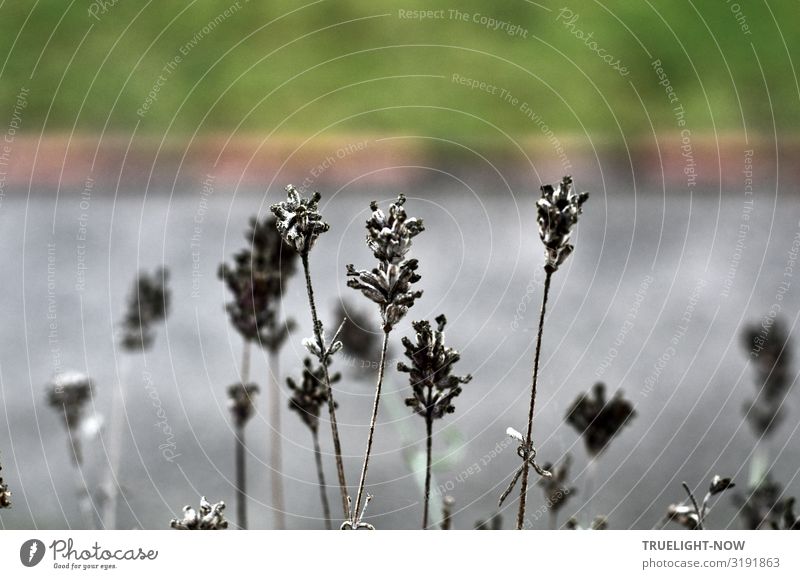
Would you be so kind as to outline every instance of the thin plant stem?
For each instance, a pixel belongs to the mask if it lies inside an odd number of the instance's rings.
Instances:
[[[281,400],[279,384],[279,359],[278,352],[271,349],[269,354],[270,370],[270,420],[272,428],[271,439],[271,473],[272,501],[275,517],[275,528],[280,529],[286,528],[282,469],[282,439],[281,416]]]
[[[532,448],[532,434],[534,413],[537,389],[539,365],[545,316],[548,297],[552,275],[552,271],[546,268],[546,274],[544,283],[543,294],[534,359],[534,365],[532,378],[531,397],[528,416],[527,429],[525,444],[527,449]],[[522,530],[524,525],[526,500],[530,462],[527,455],[523,459],[519,507],[517,519],[517,530]]]
[[[245,338],[243,345],[241,366],[240,371],[240,375],[241,383],[246,385],[249,381],[250,372],[251,352],[251,342]]]
[[[384,374],[389,335],[390,331],[384,331],[383,341],[377,382],[367,443],[354,510],[353,511],[353,517],[357,518],[360,511],[361,502],[366,482],[368,467],[374,436],[380,399],[382,385]]]
[[[248,527],[247,519],[246,488],[246,469],[245,454],[246,446],[245,442],[244,425],[235,427],[235,460],[236,482],[237,515],[239,527],[246,530]]]
[[[314,447],[314,452],[321,500],[322,504],[326,530],[331,530],[331,516],[329,503],[327,495],[325,478],[322,460],[322,455],[320,447],[318,430],[313,428],[312,432]]]
[[[592,454],[589,459],[585,472],[584,481],[584,492],[585,500],[581,510],[587,517],[587,521],[591,521],[591,514],[588,512],[589,506],[592,502],[596,487],[597,469],[597,457]]]
[[[433,418],[429,410],[426,419],[426,470],[424,496],[424,508],[422,529],[427,529],[428,525],[431,481],[432,449]]]
[[[703,530],[703,518],[702,520],[703,513],[700,509],[692,491],[686,482],[682,482],[682,485],[685,491],[686,491],[698,517],[697,530]]]
[[[72,429],[68,428],[68,435],[69,451],[73,461],[76,488],[79,510],[86,530],[95,528],[95,520],[91,508],[91,499],[88,487],[83,472],[83,466],[82,451],[80,442],[75,436]]]
[[[108,455],[109,462],[103,487],[106,494],[103,509],[102,521],[104,529],[109,530],[116,529],[116,519],[120,489],[119,475],[122,449],[123,427],[125,420],[122,416],[126,398],[126,385],[128,378],[130,361],[128,355],[123,353],[120,364],[120,380],[118,390],[113,392],[109,427],[110,431]]]
[[[321,325],[318,318],[314,297],[313,288],[311,280],[308,253],[301,253],[301,259],[304,270],[307,293],[312,316],[315,337],[320,350],[323,354],[321,364],[323,368],[329,413],[338,478],[343,511],[345,520],[349,518],[348,498],[344,467],[335,411],[335,404],[328,369],[328,359],[325,355],[325,346],[322,334]]]

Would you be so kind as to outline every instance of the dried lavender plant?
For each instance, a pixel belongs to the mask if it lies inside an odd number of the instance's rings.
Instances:
[[[335,411],[336,407],[328,367],[332,354],[341,348],[341,343],[337,343],[335,339],[330,347],[325,343],[323,323],[318,318],[309,264],[309,254],[319,236],[329,230],[329,225],[324,222],[317,206],[321,196],[317,191],[309,198],[302,197],[298,190],[290,184],[286,186],[287,200],[273,205],[270,209],[277,218],[276,228],[286,243],[293,247],[300,256],[304,271],[308,299],[311,312],[314,335],[313,345],[316,349],[318,359],[323,369],[329,413],[341,500],[345,519],[350,518],[346,478]]]
[[[123,324],[120,346],[125,353],[143,352],[151,348],[155,339],[155,325],[166,318],[170,308],[171,296],[167,283],[170,274],[166,268],[159,267],[151,275],[146,272],[140,272],[127,299],[127,309]],[[118,391],[112,392],[112,402],[109,441],[109,463],[103,487],[105,493],[102,519],[105,529],[116,529],[116,518],[120,489],[120,465],[122,456],[122,443],[125,421],[122,415],[124,410],[126,397],[127,365],[123,360],[123,368]]]
[[[735,487],[730,478],[723,478],[715,475],[710,483],[708,492],[706,493],[701,506],[697,501],[692,491],[685,481],[682,485],[688,496],[689,503],[672,504],[668,507],[667,516],[667,520],[675,523],[689,530],[703,530],[706,517],[710,509],[710,502],[712,498],[731,488]]]
[[[56,376],[47,386],[47,399],[50,406],[62,415],[67,432],[67,438],[69,454],[74,468],[79,509],[86,528],[94,528],[94,517],[91,511],[91,497],[82,472],[83,464],[83,458],[80,431],[84,417],[84,406],[92,398],[93,382],[89,377],[79,372],[65,372]]]
[[[406,199],[402,193],[390,206],[387,216],[374,201],[369,205],[372,213],[366,224],[367,232],[366,243],[379,263],[373,270],[356,270],[352,264],[347,264],[348,287],[361,291],[363,295],[378,305],[382,321],[383,339],[375,394],[367,442],[355,504],[348,518],[351,526],[358,528],[363,512],[360,508],[365,486],[381,394],[389,336],[394,327],[422,295],[422,291],[412,290],[412,285],[420,280],[421,276],[417,273],[418,263],[417,259],[406,259],[413,238],[424,230],[422,220],[407,216],[404,206]]]
[[[268,352],[270,372],[269,402],[271,431],[270,442],[270,462],[272,500],[276,528],[285,528],[282,468],[281,394],[279,384],[279,352],[294,327],[294,320],[280,321],[280,306],[285,284],[296,271],[297,253],[287,245],[277,230],[277,220],[271,216],[262,220],[253,216],[244,237],[249,245],[233,256],[233,266],[223,263],[218,269],[218,277],[223,280],[233,296],[233,300],[225,306],[231,323],[244,339],[240,375],[242,383],[249,383],[251,344],[256,343]]]
[[[228,528],[228,522],[224,517],[223,512],[225,508],[225,503],[221,501],[214,504],[209,503],[205,497],[201,497],[199,511],[188,505],[183,508],[183,517],[180,519],[172,519],[170,525],[173,529],[182,530],[223,530]]]
[[[545,249],[545,277],[534,359],[531,389],[531,397],[528,415],[526,437],[520,446],[522,462],[520,498],[517,519],[517,529],[522,530],[524,523],[529,471],[535,452],[532,440],[533,422],[537,389],[539,365],[545,316],[552,276],[564,262],[574,249],[569,242],[583,205],[589,197],[589,193],[575,193],[571,176],[565,176],[559,184],[541,186],[541,196],[536,205],[538,214],[539,234]]]
[[[246,459],[245,426],[255,413],[254,397],[259,391],[258,385],[252,383],[248,384],[237,383],[228,387],[228,404],[235,430],[235,462],[236,480],[237,514],[240,529],[248,529],[248,524],[247,520]]]
[[[328,499],[319,438],[319,419],[321,411],[321,407],[327,403],[327,390],[325,384],[325,374],[322,366],[313,367],[310,358],[305,358],[302,378],[298,384],[291,377],[287,379],[287,384],[292,394],[290,401],[290,409],[296,411],[302,420],[310,430],[312,435],[316,468],[326,530],[331,530],[331,517]],[[337,383],[342,376],[337,373],[330,377],[330,383]]]
[[[432,456],[433,422],[454,411],[453,401],[462,391],[461,384],[466,384],[472,379],[471,375],[459,376],[451,374],[453,367],[460,359],[460,354],[452,348],[445,346],[444,341],[445,315],[436,317],[437,329],[433,329],[428,321],[416,321],[411,324],[416,333],[415,342],[405,336],[402,340],[406,356],[410,361],[410,366],[402,362],[397,365],[398,371],[408,373],[413,395],[404,401],[415,413],[424,418],[426,427],[426,469],[424,493],[424,506],[422,528],[428,529]]]
[[[8,488],[7,484],[3,480],[2,476],[0,476],[0,509],[7,508],[11,508],[11,498],[12,494]],[[2,469],[2,464],[0,464],[0,472]]]

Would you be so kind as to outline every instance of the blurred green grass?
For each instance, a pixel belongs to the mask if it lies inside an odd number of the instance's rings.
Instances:
[[[677,129],[670,104],[650,64],[659,58],[683,106],[692,131],[713,132],[770,131],[794,132],[800,121],[800,95],[792,61],[800,61],[796,2],[737,2],[751,34],[744,34],[729,1],[669,0],[612,3],[507,1],[493,5],[475,0],[455,2],[328,0],[306,4],[284,1],[115,2],[103,2],[43,0],[36,2],[4,2],[0,8],[0,110],[10,118],[20,87],[30,88],[22,129],[27,133],[129,131],[136,127],[140,134],[181,135],[237,130],[243,133],[309,134],[366,132],[502,139],[503,133],[520,136],[540,130],[513,105],[496,96],[452,82],[453,73],[487,82],[526,102],[553,131],[617,138]],[[580,15],[575,24],[631,72],[622,77],[555,18],[563,6]],[[490,29],[471,18],[477,14],[519,26],[527,38]],[[422,20],[400,18],[398,10],[444,10],[445,18]],[[144,115],[138,114],[160,74],[165,75],[154,101]],[[449,16],[453,7],[468,15],[467,22]],[[163,69],[179,55],[183,57],[172,72]],[[186,51],[187,43],[200,35],[197,45]],[[212,30],[202,28],[217,19]]]

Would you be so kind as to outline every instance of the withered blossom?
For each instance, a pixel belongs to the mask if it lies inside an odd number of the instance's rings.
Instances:
[[[233,256],[233,265],[221,264],[218,273],[219,278],[223,280],[233,296],[233,300],[225,306],[232,324],[245,340],[255,342],[265,349],[274,352],[280,349],[295,324],[292,320],[280,321],[280,303],[286,282],[296,270],[297,254],[286,244],[276,228],[276,218],[269,217],[262,220],[252,217],[245,238],[249,245]]]
[[[303,197],[293,185],[289,184],[285,188],[287,195],[287,200],[272,205],[271,210],[277,219],[276,227],[278,231],[289,246],[294,248],[301,255],[308,254],[313,247],[319,235],[329,230],[329,225],[324,221],[318,210],[318,206],[321,196],[319,192],[314,192],[310,198]]]
[[[180,519],[172,519],[170,525],[173,529],[182,530],[220,530],[227,529],[228,523],[223,514],[225,507],[225,503],[221,501],[214,504],[209,503],[205,497],[201,497],[199,511],[188,505],[183,508],[183,517]]]
[[[410,366],[403,362],[397,364],[398,371],[408,373],[413,395],[405,400],[406,405],[426,420],[426,469],[424,497],[423,529],[427,529],[430,497],[433,421],[455,411],[453,401],[462,391],[461,385],[471,381],[471,375],[459,376],[453,374],[453,367],[461,359],[458,351],[445,345],[444,340],[445,316],[441,315],[436,318],[437,328],[433,329],[428,321],[413,321],[412,326],[416,333],[414,342],[405,336],[402,341]]]
[[[792,367],[792,343],[784,322],[778,317],[769,328],[761,324],[754,324],[745,328],[742,332],[743,344],[749,355],[755,371],[756,394],[752,401],[746,402],[743,408],[743,412],[755,435],[759,437],[771,435],[784,419],[783,403],[793,383],[794,373]]]
[[[152,346],[155,336],[154,325],[158,322],[164,320],[169,312],[171,296],[167,283],[169,276],[168,270],[164,268],[157,268],[151,275],[146,272],[141,272],[136,279],[132,290],[128,297],[128,305],[123,327],[121,343],[124,349],[130,351],[145,350]]]
[[[259,393],[259,387],[253,383],[243,384],[237,383],[228,387],[228,407],[231,412],[234,423],[238,428],[242,428],[250,419],[253,415],[255,411],[254,399],[255,395]]]
[[[733,482],[731,478],[725,478],[715,475],[710,484],[702,503],[698,503],[692,491],[686,482],[681,483],[688,496],[689,503],[671,504],[667,510],[667,520],[675,523],[689,530],[703,530],[705,519],[710,509],[710,503],[712,498],[736,486]]]
[[[540,237],[545,247],[546,264],[545,269],[550,272],[555,272],[572,252],[574,247],[569,243],[573,228],[577,224],[578,218],[582,211],[582,206],[589,198],[589,192],[575,193],[571,176],[564,176],[561,182],[554,186],[549,184],[541,186],[541,197],[537,202],[539,231]]]
[[[596,383],[593,387],[591,392],[582,394],[576,399],[567,412],[566,421],[575,428],[584,441],[586,448],[590,455],[597,456],[607,447],[610,442],[636,415],[631,402],[625,399],[620,391],[616,392],[610,400],[606,400],[604,383]]]
[[[404,206],[406,199],[402,194],[390,205],[388,215],[383,212],[374,201],[370,204],[372,213],[366,224],[367,230],[367,244],[380,264],[372,270],[356,270],[352,264],[347,264],[348,287],[361,291],[364,296],[378,304],[382,318],[384,332],[389,332],[404,317],[408,310],[421,295],[422,291],[410,289],[413,284],[420,280],[421,276],[417,272],[419,262],[415,259],[406,259],[413,238],[424,230],[422,219],[407,216]]]

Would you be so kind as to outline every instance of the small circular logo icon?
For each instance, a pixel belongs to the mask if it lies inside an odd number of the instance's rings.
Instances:
[[[40,563],[45,554],[45,546],[43,542],[37,539],[30,539],[23,543],[20,549],[20,559],[22,564],[27,567],[33,567]]]

